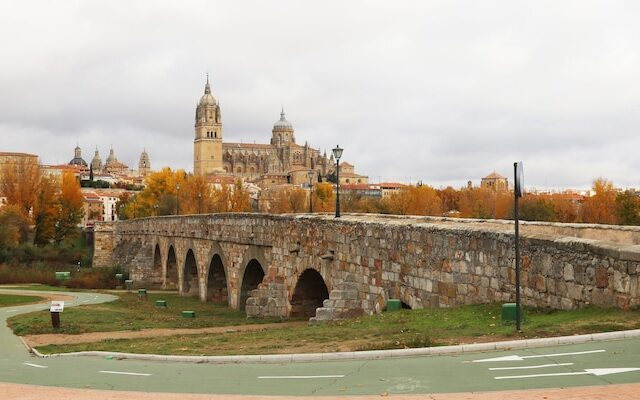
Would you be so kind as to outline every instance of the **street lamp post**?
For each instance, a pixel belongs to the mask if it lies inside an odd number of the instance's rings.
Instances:
[[[158,204],[154,204],[153,206],[154,212],[154,216],[158,216],[157,215]]]
[[[202,214],[202,194],[200,193],[198,193],[198,208],[199,214]]]
[[[179,198],[180,183],[176,184],[176,215],[180,215]]]
[[[310,214],[313,213],[312,199],[313,193],[313,179],[315,175],[315,172],[313,171],[309,171],[307,175],[309,179],[310,190],[309,199],[309,212]]]
[[[340,218],[340,197],[339,188],[340,184],[339,175],[339,161],[344,150],[337,145],[332,151],[333,155],[336,160],[336,207],[335,218]]]

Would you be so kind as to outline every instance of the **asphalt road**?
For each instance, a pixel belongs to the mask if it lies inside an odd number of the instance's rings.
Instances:
[[[102,357],[75,356],[40,358],[30,355],[20,340],[11,333],[4,320],[11,315],[47,308],[47,304],[0,308],[0,317],[3,321],[0,330],[0,382],[76,388],[154,392],[278,395],[344,395],[407,394],[492,391],[599,385],[640,382],[640,339],[633,339],[523,350],[489,352],[458,355],[384,359],[363,361],[329,361],[277,364],[206,364],[109,359]],[[85,304],[109,301],[113,296],[88,293],[64,293],[77,298],[72,304]]]

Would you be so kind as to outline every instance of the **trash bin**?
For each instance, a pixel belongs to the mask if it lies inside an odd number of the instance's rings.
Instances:
[[[138,292],[138,298],[142,300],[145,300],[147,297],[147,290],[145,289],[139,289]]]
[[[126,285],[127,292],[131,292],[131,291],[133,288],[133,280],[125,280],[125,287]]]

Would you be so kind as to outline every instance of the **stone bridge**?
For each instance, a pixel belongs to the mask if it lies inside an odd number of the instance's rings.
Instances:
[[[514,300],[515,273],[513,221],[503,221],[350,214],[338,219],[328,215],[273,215],[232,213],[148,218],[96,224],[94,266],[101,267],[120,265],[126,268],[138,286],[150,288],[177,289],[183,296],[198,296],[203,301],[225,302],[232,308],[246,310],[248,316],[313,317],[320,321],[381,312],[390,298],[400,299],[407,308],[440,307]],[[575,224],[523,223],[521,229],[522,300],[524,304],[557,309],[568,309],[592,305],[627,309],[639,307],[638,276],[640,272],[640,227]]]

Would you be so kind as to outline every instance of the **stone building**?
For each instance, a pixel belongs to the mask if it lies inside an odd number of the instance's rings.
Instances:
[[[494,171],[494,172],[481,179],[481,187],[484,188],[490,189],[497,192],[506,191],[508,190],[508,182],[507,178],[499,174]]]
[[[296,143],[295,131],[291,122],[287,120],[283,109],[278,120],[273,125],[270,143],[266,144],[231,143],[223,141],[221,114],[219,103],[212,94],[208,76],[204,92],[196,108],[194,150],[194,175],[228,175],[257,183],[263,187],[284,184],[293,184],[297,185],[308,184],[308,173],[312,171],[320,182],[335,171],[335,162],[317,149],[311,147],[306,141],[304,145]],[[352,165],[347,164],[349,168],[345,179],[354,179],[366,183],[367,177],[355,174]],[[343,173],[341,168],[341,182]]]

